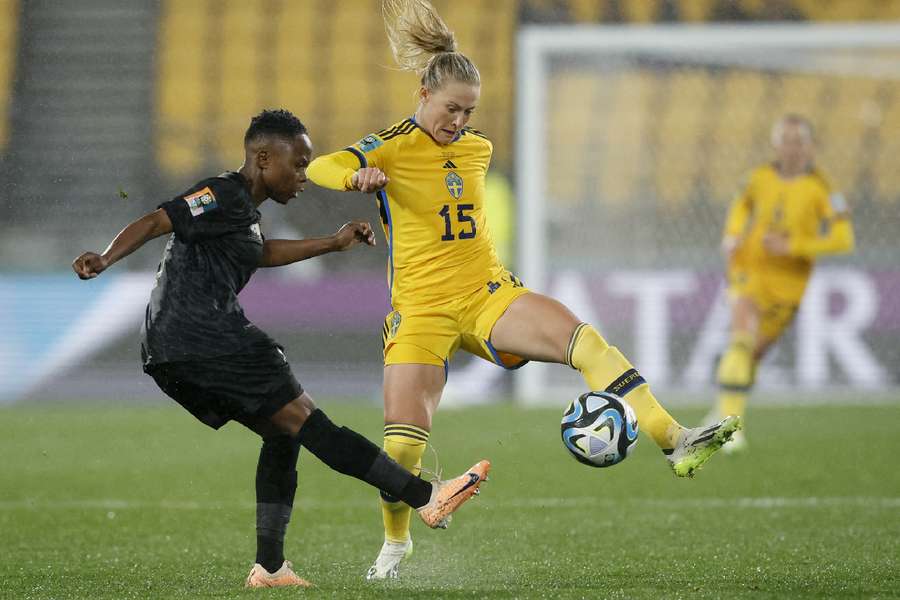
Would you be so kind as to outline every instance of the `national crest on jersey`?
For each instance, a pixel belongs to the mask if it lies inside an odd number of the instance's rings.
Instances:
[[[456,172],[452,171],[446,175],[445,182],[447,189],[451,196],[455,199],[459,199],[462,195],[464,187],[463,180]]]
[[[402,318],[400,312],[394,312],[390,320],[389,335],[391,338],[396,337]]]

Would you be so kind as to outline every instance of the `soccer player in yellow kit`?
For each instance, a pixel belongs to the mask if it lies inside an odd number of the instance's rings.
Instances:
[[[725,226],[722,248],[728,262],[727,274],[732,311],[731,335],[729,344],[719,363],[717,377],[720,390],[716,407],[709,420],[713,422],[725,415],[743,416],[757,365],[766,352],[790,324],[800,304],[816,258],[821,255],[848,253],[854,249],[854,235],[845,200],[842,195],[834,191],[819,169],[814,166],[814,147],[812,127],[808,120],[799,115],[789,114],[778,120],[772,129],[772,142],[776,156],[775,162],[754,169],[745,188],[732,204]],[[727,451],[741,450],[747,446],[741,431],[726,446]]]
[[[634,407],[641,427],[663,450],[677,476],[691,476],[740,426],[739,419],[731,416],[708,428],[685,429],[658,403],[638,371],[589,324],[582,322],[561,302],[531,291],[500,264],[483,211],[485,179],[493,148],[484,134],[467,126],[480,96],[480,75],[471,60],[456,50],[455,37],[426,0],[385,0],[383,7],[387,33],[399,67],[416,71],[421,77],[415,114],[340,151],[314,159],[307,172],[313,182],[332,189],[375,193],[389,250],[388,271],[392,308],[384,322],[384,447],[389,456],[417,473],[445,382],[449,360],[459,348],[508,368],[516,368],[531,360],[564,364],[581,372],[589,390],[607,390],[622,396]],[[371,580],[397,577],[400,561],[413,550],[409,531],[410,511],[391,497],[382,494],[385,543],[366,577]]]

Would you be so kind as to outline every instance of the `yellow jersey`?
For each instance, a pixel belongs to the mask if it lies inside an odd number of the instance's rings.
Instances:
[[[782,178],[776,165],[760,166],[753,171],[745,188],[732,204],[725,226],[725,236],[737,239],[738,245],[729,266],[729,274],[732,281],[742,278],[756,279],[768,293],[782,301],[800,302],[817,255],[850,252],[854,247],[853,233],[845,200],[841,194],[834,191],[820,171],[812,168],[808,173],[789,179]],[[789,255],[777,256],[769,253],[763,245],[764,236],[770,232],[786,234],[789,240]]]
[[[344,150],[316,158],[307,169],[308,177],[318,185],[336,190],[351,190],[353,174],[361,167],[377,167],[389,177],[389,183],[376,196],[388,247],[388,276],[392,305],[396,310],[406,306],[439,304],[472,294],[504,271],[495,250],[485,214],[485,178],[492,154],[492,144],[480,131],[465,127],[449,145],[439,145],[409,117],[380,132],[371,134]]]

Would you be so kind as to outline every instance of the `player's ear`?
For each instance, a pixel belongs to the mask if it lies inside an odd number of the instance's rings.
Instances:
[[[271,155],[267,149],[261,149],[256,152],[255,157],[256,166],[261,170],[265,170],[270,165],[271,159]]]
[[[418,95],[420,102],[424,103],[427,102],[430,96],[429,90],[423,86],[418,90]]]

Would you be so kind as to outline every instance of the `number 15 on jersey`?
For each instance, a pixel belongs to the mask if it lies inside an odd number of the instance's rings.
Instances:
[[[441,238],[442,241],[452,241],[456,239],[471,239],[475,238],[477,232],[475,219],[466,212],[474,210],[474,204],[455,204],[455,221],[458,225],[456,235],[454,233],[453,205],[445,204],[437,214],[443,218],[445,227],[444,233]]]

